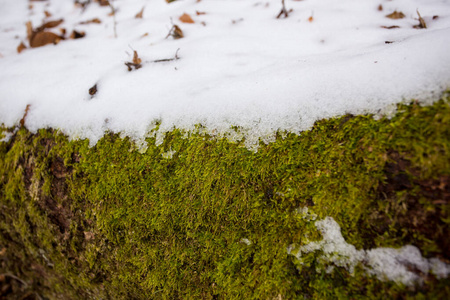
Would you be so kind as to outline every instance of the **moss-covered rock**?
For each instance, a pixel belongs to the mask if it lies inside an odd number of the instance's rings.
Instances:
[[[312,129],[301,134],[280,133],[274,142],[261,145],[256,153],[244,148],[244,141],[234,142],[195,132],[186,133],[176,129],[166,134],[163,144],[156,146],[154,138],[147,138],[149,148],[142,154],[136,151],[131,140],[107,133],[92,149],[87,141],[70,141],[58,131],[46,129],[33,134],[22,128],[16,131],[8,141],[0,143],[0,297],[36,299],[131,299],[263,299],[450,298],[449,279],[437,279],[433,274],[420,274],[424,283],[406,287],[396,282],[381,281],[357,267],[353,273],[340,266],[329,273],[317,262],[318,253],[311,253],[301,265],[286,249],[293,243],[300,245],[322,238],[313,223],[298,214],[298,208],[308,207],[321,219],[330,216],[341,226],[344,239],[358,249],[381,247],[399,247],[409,244],[417,246],[425,257],[437,257],[449,263],[450,133],[450,108],[448,94],[431,106],[401,105],[395,117],[376,120],[371,116],[348,116],[317,122]],[[2,128],[3,134],[13,129]]]

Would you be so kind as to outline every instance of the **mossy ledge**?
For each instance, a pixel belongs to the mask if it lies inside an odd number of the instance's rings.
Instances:
[[[299,135],[285,134],[269,144],[262,143],[256,153],[247,150],[240,141],[236,143],[202,134],[191,134],[187,139],[177,128],[166,134],[163,144],[156,147],[154,139],[148,138],[148,148],[144,154],[133,151],[133,142],[116,134],[107,134],[91,149],[86,141],[70,141],[58,131],[45,129],[33,134],[21,127],[7,142],[0,143],[0,298],[11,299],[361,299],[409,299],[450,299],[450,280],[423,274],[423,285],[405,286],[368,275],[357,268],[353,274],[341,267],[329,274],[317,264],[314,253],[303,266],[285,249],[293,243],[302,244],[322,238],[314,225],[298,216],[297,208],[308,207],[321,218],[332,217],[341,227],[344,238],[359,249],[413,245],[420,249],[424,257],[437,257],[448,264],[450,259],[449,225],[450,173],[450,115],[449,94],[445,94],[441,100],[430,106],[423,107],[417,104],[400,105],[394,118],[376,120],[371,116],[346,116],[317,122],[312,129]]]

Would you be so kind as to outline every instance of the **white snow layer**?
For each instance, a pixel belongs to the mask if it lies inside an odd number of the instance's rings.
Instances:
[[[324,0],[286,1],[287,9],[293,9],[288,18],[275,18],[281,8],[281,1],[235,0],[180,0],[170,3],[163,0],[110,0],[116,11],[115,18],[108,15],[112,8],[92,2],[83,10],[71,0],[23,1],[0,0],[0,122],[9,127],[17,125],[30,105],[24,125],[32,131],[45,127],[58,128],[72,138],[89,138],[92,145],[107,131],[119,132],[141,141],[155,126],[156,122],[161,122],[160,135],[176,126],[188,130],[201,123],[210,134],[234,134],[231,125],[239,126],[246,139],[249,147],[261,138],[268,143],[276,130],[296,132],[309,129],[316,120],[346,114],[387,113],[396,103],[413,99],[428,103],[438,98],[450,85],[450,0]],[[50,30],[60,35],[60,29],[66,29],[66,38],[74,29],[87,33],[83,39],[65,39],[56,45],[25,49],[20,55],[16,49],[21,42],[28,46],[25,22],[32,21],[34,29],[46,21],[64,18],[64,23]],[[132,60],[133,48],[142,60],[142,68],[129,72],[124,63]],[[180,39],[166,38],[172,23],[179,25],[185,35]],[[406,17],[395,20],[385,17],[396,10],[403,12]],[[412,28],[419,23],[417,9],[427,24],[427,29]],[[185,13],[189,14],[195,23],[182,23],[178,18]],[[88,90],[96,84],[99,91],[92,98]],[[102,23],[79,24],[97,17]],[[174,58],[177,50],[179,59],[163,62],[154,61]],[[144,7],[143,19],[134,17]],[[395,26],[400,28],[386,29],[381,26]],[[114,38],[114,26],[118,34]],[[52,15],[46,18],[45,11]]]
[[[352,245],[347,243],[342,236],[339,224],[331,217],[327,217],[314,223],[323,236],[323,240],[316,242],[311,242],[298,248],[294,245],[288,246],[288,253],[295,255],[302,263],[302,254],[322,250],[324,254],[319,257],[322,262],[331,263],[337,266],[347,268],[352,274],[356,265],[361,264],[369,275],[374,275],[380,280],[387,280],[399,282],[405,285],[410,285],[423,282],[423,278],[419,274],[421,273],[425,275],[431,272],[438,278],[446,278],[450,273],[450,266],[436,258],[427,259],[422,257],[420,251],[416,246],[408,245],[398,249],[390,248],[379,248],[367,250],[358,250]],[[327,273],[332,271],[332,267],[327,269]]]

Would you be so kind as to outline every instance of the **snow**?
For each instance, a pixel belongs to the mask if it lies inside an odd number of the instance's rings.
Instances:
[[[107,131],[120,132],[141,143],[159,121],[158,141],[172,127],[190,130],[200,123],[210,132],[220,136],[228,134],[232,140],[246,137],[247,146],[252,147],[260,138],[269,143],[277,130],[297,133],[310,128],[316,120],[345,114],[380,113],[389,114],[398,102],[414,99],[427,103],[434,101],[450,86],[450,5],[448,0],[322,0],[286,1],[287,8],[293,10],[287,18],[275,18],[281,8],[281,1],[235,0],[179,0],[169,4],[162,0],[114,0],[117,39],[114,35],[114,17],[108,16],[112,8],[92,3],[83,10],[70,0],[26,1],[0,0],[0,123],[7,127],[18,125],[27,105],[31,105],[24,124],[32,131],[47,127],[58,128],[72,138],[89,138],[92,145]],[[67,39],[55,45],[26,49],[19,54],[16,50],[21,41],[28,46],[25,22],[32,21],[34,29],[44,22],[64,18],[62,25],[49,30],[59,34],[60,27],[67,30],[66,38],[74,29],[87,33],[82,39]],[[124,64],[132,60],[134,49],[142,60],[142,68],[129,72]],[[185,37],[180,39],[166,38],[173,22],[182,29]],[[385,17],[395,10],[402,11],[406,17],[397,21]],[[417,29],[417,8],[427,24],[428,29]],[[178,18],[186,12],[196,22],[192,24],[182,23]],[[94,18],[100,19],[102,24],[79,24]],[[88,90],[96,84],[99,91],[92,98]],[[153,62],[162,59],[173,59],[178,48],[179,59],[163,62]],[[145,6],[142,20],[134,17]],[[234,125],[242,128],[239,134],[229,128]],[[385,29],[380,26],[401,26],[396,29]],[[53,15],[46,19],[43,11],[47,11]]]
[[[426,275],[430,273],[434,274],[438,278],[447,278],[450,273],[450,265],[446,264],[437,258],[424,259],[418,248],[411,245],[407,245],[397,249],[384,247],[367,250],[362,249],[358,250],[352,245],[346,242],[342,235],[340,226],[331,216],[315,222],[316,228],[322,233],[323,237],[322,241],[312,242],[300,247],[294,245],[290,245],[287,250],[288,254],[294,255],[302,262],[302,254],[321,250],[324,252],[320,257],[321,262],[332,264],[325,270],[329,274],[333,269],[333,265],[347,268],[351,274],[354,272],[354,268],[359,264],[363,266],[367,274],[376,276],[379,280],[386,281],[386,280],[393,281],[407,285],[412,285],[423,282],[423,278],[420,273]]]

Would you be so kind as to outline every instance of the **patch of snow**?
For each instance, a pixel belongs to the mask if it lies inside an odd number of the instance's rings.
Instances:
[[[248,246],[252,244],[252,243],[249,239],[245,238],[243,238],[239,241],[242,243],[246,244]]]
[[[317,216],[318,215],[311,211],[311,213],[308,208],[309,207],[303,207],[296,209],[295,212],[296,213],[300,215],[301,215],[302,218],[307,221],[312,221],[316,220]]]
[[[12,132],[3,132],[1,133],[5,136],[4,137],[0,139],[0,142],[6,142],[6,143],[10,141],[11,137],[15,134]]]
[[[427,259],[422,256],[419,249],[409,244],[398,249],[390,248],[378,248],[367,250],[357,250],[354,245],[348,244],[342,236],[341,229],[338,223],[331,216],[315,222],[315,226],[322,233],[323,237],[322,241],[312,242],[300,247],[294,245],[290,245],[287,250],[288,254],[295,255],[302,263],[302,254],[313,252],[320,250],[324,252],[319,259],[320,261],[333,264],[327,267],[326,272],[332,272],[333,265],[346,268],[352,274],[357,264],[362,264],[364,268],[369,275],[374,275],[380,280],[384,281],[388,280],[397,282],[407,285],[412,285],[423,281],[421,274],[433,273],[438,278],[446,278],[450,272],[450,265],[446,264],[437,258],[433,258]]]
[[[170,150],[163,153],[162,152],[162,157],[166,159],[172,159],[173,157],[173,156],[177,151],[170,149]]]
[[[27,104],[31,105],[24,125],[32,131],[45,127],[58,128],[72,138],[89,138],[92,146],[106,131],[119,132],[140,143],[156,127],[158,141],[175,126],[185,130],[194,130],[196,124],[203,124],[206,133],[238,140],[244,138],[248,147],[255,149],[260,139],[266,143],[273,141],[276,130],[298,133],[311,127],[316,120],[351,113],[389,114],[397,103],[414,99],[427,103],[437,99],[450,85],[450,7],[448,0],[402,0],[390,1],[368,0],[330,0],[286,1],[287,9],[294,9],[286,19],[275,19],[281,8],[281,1],[236,0],[199,1],[195,0],[176,1],[169,4],[162,0],[112,0],[116,12],[115,20],[109,16],[111,9],[92,2],[84,11],[72,1],[51,0],[39,2],[0,0],[0,122],[9,127],[16,125],[23,116]],[[22,41],[28,46],[25,22],[31,21],[34,29],[46,21],[64,18],[63,23],[50,31],[58,33],[63,28],[67,30],[66,38],[74,30],[86,32],[86,37],[77,40],[67,39],[55,45],[26,49],[19,54],[16,49]],[[133,58],[134,49],[142,60],[142,68],[129,72],[124,64]],[[166,38],[173,22],[184,31],[184,39]],[[427,23],[427,29],[413,29],[418,22],[416,8]],[[406,17],[395,21],[385,17],[395,10],[402,11]],[[178,17],[187,12],[196,23],[190,24],[182,23]],[[97,17],[102,23],[79,24]],[[143,19],[136,19],[135,15],[145,6]],[[96,84],[98,92],[93,96],[88,92]],[[395,26],[401,28],[385,29],[380,26]],[[382,12],[377,9],[380,2],[383,6]],[[53,16],[46,19],[45,10]],[[178,59],[172,60],[178,48]],[[238,134],[232,126],[240,127]]]

